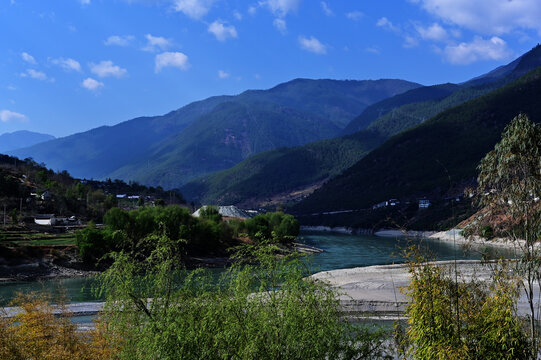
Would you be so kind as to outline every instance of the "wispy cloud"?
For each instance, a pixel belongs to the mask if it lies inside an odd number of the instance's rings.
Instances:
[[[334,12],[333,12],[325,1],[321,1],[320,4],[325,15],[330,16],[334,16]]]
[[[365,14],[360,11],[353,11],[346,13],[346,17],[351,20],[357,21],[361,19],[364,15]]]
[[[67,59],[63,58],[59,58],[57,59],[53,59],[50,61],[54,64],[59,66],[66,71],[74,71],[81,72],[81,66],[79,62],[71,58],[67,58]]]
[[[457,45],[449,45],[444,48],[443,53],[446,60],[452,64],[465,65],[478,61],[485,60],[501,60],[509,58],[512,54],[504,40],[495,36],[486,40],[480,37],[475,37],[473,41],[468,43],[464,42],[460,43]]]
[[[8,110],[0,110],[0,121],[4,122],[17,121],[21,122],[25,122],[29,119],[23,114],[19,113]]]
[[[119,78],[124,76],[127,74],[127,70],[116,65],[114,65],[112,61],[108,60],[106,61],[102,61],[97,64],[91,63],[90,66],[91,72],[101,78],[106,77],[110,77],[110,76]]]
[[[208,26],[208,32],[214,34],[218,41],[224,41],[228,39],[229,38],[237,38],[238,36],[237,32],[234,26],[230,25],[226,25],[218,20],[216,20]]]
[[[218,76],[220,79],[224,79],[229,78],[230,74],[222,70],[218,70]]]
[[[273,22],[273,26],[281,33],[285,35],[287,32],[287,25],[285,20],[280,18],[276,18]]]
[[[89,77],[82,81],[81,86],[91,91],[97,91],[103,88],[104,86],[105,85],[101,82]]]
[[[21,58],[26,62],[30,64],[36,65],[37,63],[34,57],[26,52],[22,52],[21,54]]]
[[[382,17],[376,22],[376,26],[395,32],[399,32],[399,28],[392,23],[388,18],[384,17]]]
[[[281,17],[285,17],[288,13],[293,12],[297,10],[301,0],[266,0],[264,1],[259,1],[259,5],[266,7],[277,16]]]
[[[49,79],[49,80],[54,81],[53,79],[50,79],[49,78],[44,72],[38,71],[34,69],[27,69],[26,72],[21,73],[20,76],[23,77],[30,77],[30,78],[44,81]]]
[[[318,54],[326,54],[327,50],[326,46],[323,44],[316,38],[312,36],[309,38],[303,36],[299,36],[298,40],[300,45],[302,49]]]
[[[150,35],[152,34],[146,34],[145,37],[147,41],[147,42],[146,46],[141,50],[152,52],[154,52],[167,49],[171,46],[171,42],[170,40],[163,37],[155,36]]]
[[[107,38],[103,43],[107,46],[120,46],[124,47],[130,45],[130,43],[134,40],[134,36],[128,35],[112,35]]]
[[[174,0],[173,8],[177,11],[181,12],[190,17],[194,19],[200,19],[206,15],[212,6],[215,0]]]
[[[448,38],[448,34],[446,30],[442,26],[437,23],[433,23],[433,24],[427,27],[423,27],[419,25],[415,27],[421,38],[427,40],[442,41]]]
[[[519,29],[534,29],[541,35],[541,1],[535,0],[502,1],[486,0],[416,0],[411,2],[417,3],[428,12],[442,19],[446,23],[454,24],[471,30],[489,35],[497,35],[506,34]]]
[[[182,70],[187,70],[190,65],[188,59],[186,55],[180,52],[164,52],[156,55],[155,60],[155,71],[156,73],[160,72],[163,68],[168,67],[173,67],[178,68]]]

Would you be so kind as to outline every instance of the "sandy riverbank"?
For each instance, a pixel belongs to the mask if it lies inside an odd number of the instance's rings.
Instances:
[[[384,265],[327,271],[314,274],[312,278],[325,282],[340,293],[339,299],[345,313],[350,317],[372,317],[386,319],[393,319],[400,318],[403,314],[407,300],[407,297],[399,290],[408,286],[410,279],[407,265],[403,263],[398,265]],[[462,260],[457,262],[457,267],[460,278],[468,281],[474,278],[482,281],[491,278],[493,263],[485,263],[475,260]],[[529,314],[529,308],[524,294],[518,301],[518,309],[520,314]],[[433,263],[445,268],[448,272],[454,271],[454,261],[442,261]],[[535,298],[539,299],[539,288],[535,288]]]

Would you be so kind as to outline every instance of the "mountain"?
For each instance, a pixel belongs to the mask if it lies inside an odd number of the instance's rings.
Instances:
[[[236,96],[218,96],[195,102],[162,116],[136,118],[113,126],[105,126],[15,151],[9,153],[20,158],[31,157],[53,169],[70,171],[76,177],[97,178],[117,177],[165,187],[177,187],[198,176],[228,167],[255,153],[281,146],[293,146],[336,135],[347,123],[374,102],[420,86],[414,83],[401,80],[349,81],[296,79],[267,90],[250,90]]]
[[[416,88],[370,106],[344,128],[341,134],[350,134],[366,128],[386,129],[387,135],[391,135],[400,130],[419,124],[445,110],[458,105],[464,102],[478,97],[498,88],[520,77],[541,65],[541,45],[537,46],[508,64],[497,68],[487,73],[460,84],[454,84],[450,83]]]
[[[344,170],[351,166],[370,151],[380,145],[384,140],[377,132],[361,131],[354,134],[338,138],[317,141],[303,146],[288,148],[280,148],[252,156],[229,169],[210,174],[188,183],[180,188],[181,192],[187,199],[204,204],[236,204],[246,207],[256,207],[279,204],[297,200],[313,190],[315,186],[331,177],[339,174]]]
[[[55,137],[51,135],[28,131],[23,130],[10,133],[5,133],[0,136],[0,153],[2,153],[13,150],[21,148],[28,147],[40,143],[55,139]]]
[[[534,121],[541,122],[541,112],[538,95],[541,91],[541,69],[537,69],[517,80],[491,93],[448,110],[414,128],[394,136],[340,175],[334,178],[317,190],[310,196],[292,208],[302,214],[347,210],[368,209],[375,204],[395,197],[403,201],[414,201],[424,196],[435,199],[459,195],[466,184],[474,184],[477,172],[476,168],[480,160],[499,140],[504,127],[519,113],[525,113]]]
[[[420,124],[443,111],[488,93],[523,75],[525,70],[534,68],[541,63],[541,47],[536,47],[509,64],[463,84],[447,84],[419,87],[380,101],[369,106],[342,130],[342,137],[315,142],[299,147],[279,149],[263,153],[247,159],[230,169],[204,176],[181,187],[181,191],[188,199],[202,203],[233,204],[250,207],[284,204],[301,200],[327,180],[339,174],[392,136]]]

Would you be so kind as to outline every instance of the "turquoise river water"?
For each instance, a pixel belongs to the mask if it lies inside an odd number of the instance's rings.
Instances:
[[[353,235],[330,232],[302,231],[300,235],[300,242],[322,249],[322,253],[312,255],[310,260],[313,272],[346,268],[397,263],[402,263],[406,260],[401,255],[401,251],[412,244],[418,244],[432,255],[434,259],[441,260],[463,259],[480,259],[482,254],[478,251],[472,251],[464,252],[460,246],[455,246],[451,243],[430,239],[407,239],[403,237],[381,237],[370,235]],[[68,278],[42,281],[22,282],[12,282],[0,284],[0,306],[6,306],[17,292],[46,291],[56,294],[62,291],[71,302],[99,301],[91,292],[93,278]],[[512,257],[511,251],[494,248],[489,248],[493,256]]]

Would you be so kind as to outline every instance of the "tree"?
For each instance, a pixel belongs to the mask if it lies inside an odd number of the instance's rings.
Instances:
[[[177,262],[173,242],[164,235],[155,240],[159,246],[145,261],[134,262],[126,253],[115,254],[116,261],[101,277],[101,289],[107,297],[104,318],[109,334],[124,340],[118,358],[123,359],[358,359],[376,359],[384,357],[382,333],[353,325],[342,319],[336,293],[324,285],[306,278],[307,273],[300,259],[291,256],[277,257],[272,254],[277,249],[270,245],[244,248],[243,258],[249,253],[250,257],[257,259],[256,264],[251,263],[235,265],[217,281],[210,272],[200,269],[192,272],[180,271],[174,266]]]
[[[516,269],[523,279],[522,283],[526,294],[530,309],[530,334],[535,353],[538,348],[536,320],[539,315],[536,311],[534,304],[534,286],[536,282],[539,287],[539,281],[541,274],[541,264],[539,260],[541,253],[536,245],[541,240],[541,208],[539,198],[541,194],[541,126],[529,120],[526,115],[520,114],[511,121],[503,132],[501,141],[482,160],[479,166],[478,186],[477,193],[480,206],[485,208],[486,218],[498,218],[497,232],[514,241],[521,249],[521,257]]]

